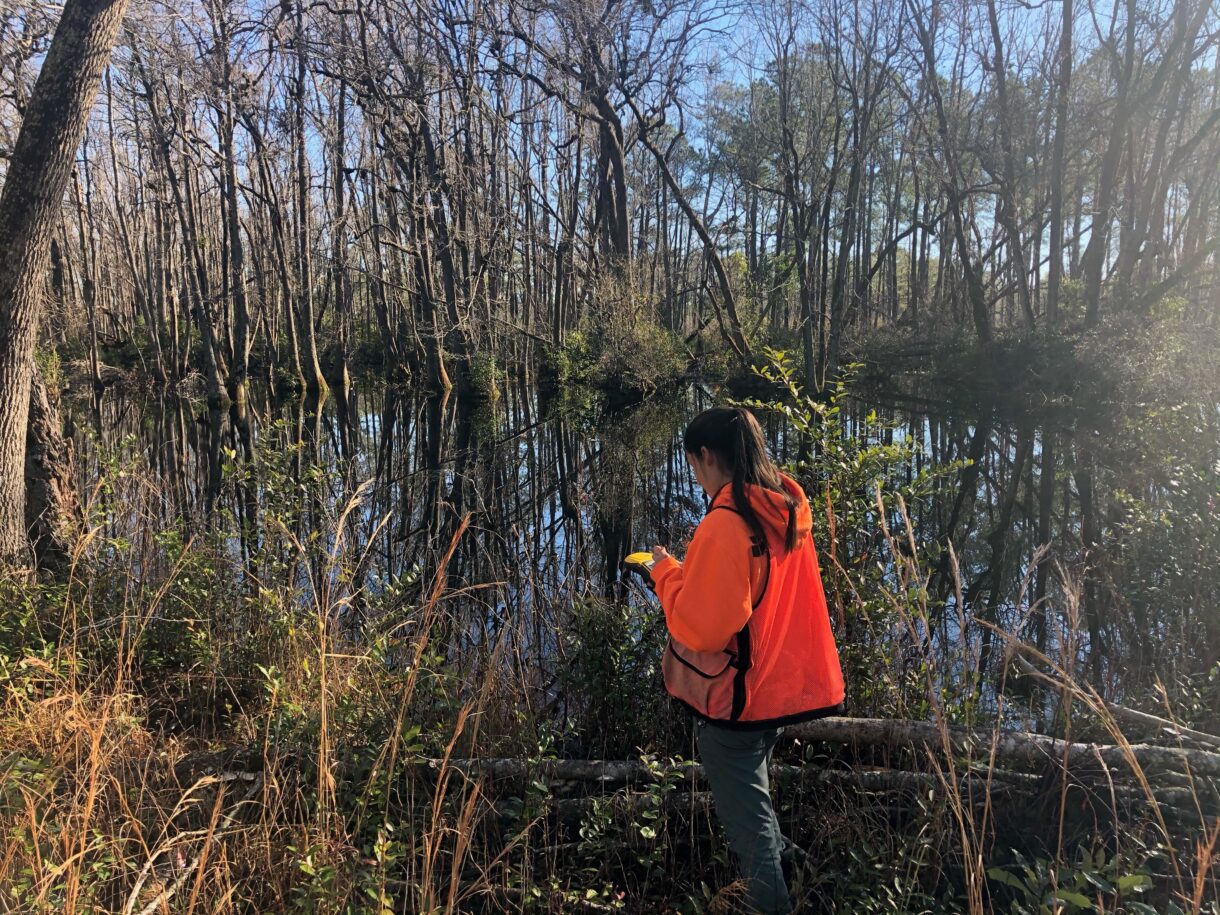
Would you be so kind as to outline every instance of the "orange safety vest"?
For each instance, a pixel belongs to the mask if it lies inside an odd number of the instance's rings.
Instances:
[[[788,476],[781,481],[797,503],[798,546],[789,553],[785,548],[788,509],[781,494],[750,484],[746,492],[767,536],[760,543],[733,505],[730,485],[722,488],[712,500],[712,506],[690,541],[684,564],[668,556],[650,571],[671,635],[664,657],[663,670],[667,691],[701,717],[729,727],[744,729],[775,727],[839,713],[844,699],[844,682],[830,623],[811,531],[811,511],[803,490]]]

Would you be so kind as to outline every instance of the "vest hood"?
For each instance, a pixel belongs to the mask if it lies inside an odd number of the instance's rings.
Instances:
[[[782,556],[786,551],[786,540],[789,510],[783,494],[754,484],[746,484],[747,497],[766,534],[768,548],[774,556]],[[798,543],[812,532],[812,515],[808,500],[802,488],[789,475],[781,474],[781,483],[796,503],[796,527]],[[731,484],[726,484],[716,493],[712,505],[735,508]]]

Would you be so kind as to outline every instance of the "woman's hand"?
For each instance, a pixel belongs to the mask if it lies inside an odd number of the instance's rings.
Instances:
[[[659,563],[664,559],[670,556],[667,549],[663,546],[655,545],[652,549],[652,555],[654,566]]]

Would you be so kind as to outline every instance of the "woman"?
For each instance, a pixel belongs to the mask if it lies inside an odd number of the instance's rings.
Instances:
[[[782,726],[840,712],[844,696],[844,684],[826,607],[811,530],[811,510],[803,490],[768,459],[760,426],[751,413],[741,408],[714,408],[695,417],[684,434],[685,456],[712,505],[696,530],[681,564],[659,545],[653,548],[652,580],[664,610],[671,639],[663,663],[667,690],[695,713],[698,751],[713,792],[716,808],[746,880],[749,904],[760,913],[777,913],[791,910],[780,859],[782,838],[769,793],[768,764]]]

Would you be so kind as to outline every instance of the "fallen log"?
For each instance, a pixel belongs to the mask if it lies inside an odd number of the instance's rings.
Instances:
[[[1187,727],[1175,721],[1140,711],[1091,695],[1076,685],[1041,671],[1019,654],[1014,654],[1013,659],[1026,675],[1049,687],[1070,693],[1083,701],[1088,708],[1100,700],[1106,709],[1115,718],[1137,726],[1148,728],[1155,733],[1167,735],[1177,740],[1192,741],[1213,752],[1220,751],[1220,736],[1211,734]],[[1016,646],[1023,649],[1028,646]]]
[[[1137,744],[1125,746],[1065,741],[1061,739],[1033,733],[939,725],[935,722],[831,717],[792,726],[784,731],[789,736],[850,746],[899,747],[926,747],[935,751],[947,749],[955,754],[974,757],[994,755],[996,761],[1007,766],[1043,767],[1048,764],[1094,766],[1100,761],[1114,770],[1132,769],[1133,762],[1142,768],[1181,770],[1188,768],[1196,775],[1220,777],[1220,753],[1204,750]]]
[[[1220,777],[1220,753],[1205,750],[1138,744],[1124,746],[1070,741],[1034,733],[937,725],[936,722],[832,717],[791,726],[785,734],[809,741],[820,741],[855,747],[926,748],[937,754],[947,751],[979,762],[984,761],[1000,781],[1021,782],[1020,774],[1003,771],[1022,767],[1038,770],[1051,766],[1095,768],[1099,763],[1115,771],[1164,770],[1173,782],[1172,774],[1189,771],[1196,777]],[[522,778],[528,775],[576,782],[627,783],[655,778],[656,765],[632,760],[533,760],[514,758],[430,760],[426,764],[434,768],[442,766],[495,778]],[[664,770],[673,777],[686,778],[699,772],[696,762],[678,760],[667,763]],[[829,770],[823,770],[822,777],[833,778]]]
[[[535,759],[490,757],[479,758],[439,760],[431,759],[422,762],[427,768],[439,771],[449,768],[471,775],[480,775],[495,779],[516,780],[541,777],[550,780],[612,784],[626,784],[649,781],[656,778],[657,770],[638,760],[587,760]],[[686,761],[671,761],[664,770],[680,780],[702,772],[697,763]]]
[[[927,796],[929,792],[940,792],[943,786],[939,778],[932,774],[889,769],[867,770],[822,770],[809,767],[773,765],[770,771],[773,783],[780,786],[823,787],[870,794],[911,795]],[[548,803],[562,821],[571,821],[589,813],[595,799],[603,803],[608,801],[610,813],[633,815],[657,806],[680,808],[692,805],[705,806],[712,804],[709,791],[675,791],[660,799],[647,792],[618,791],[607,798],[594,796],[552,798]],[[963,777],[956,784],[961,795],[977,794],[980,803],[987,795],[982,792],[987,786],[982,778],[976,777],[971,781]],[[1018,793],[1016,786],[1004,782],[990,785],[989,798],[1011,797]],[[521,815],[519,803],[498,805],[497,811],[510,820]],[[702,767],[696,767],[682,772],[698,780],[703,780]],[[650,777],[644,765],[640,763],[637,774],[640,780]]]

